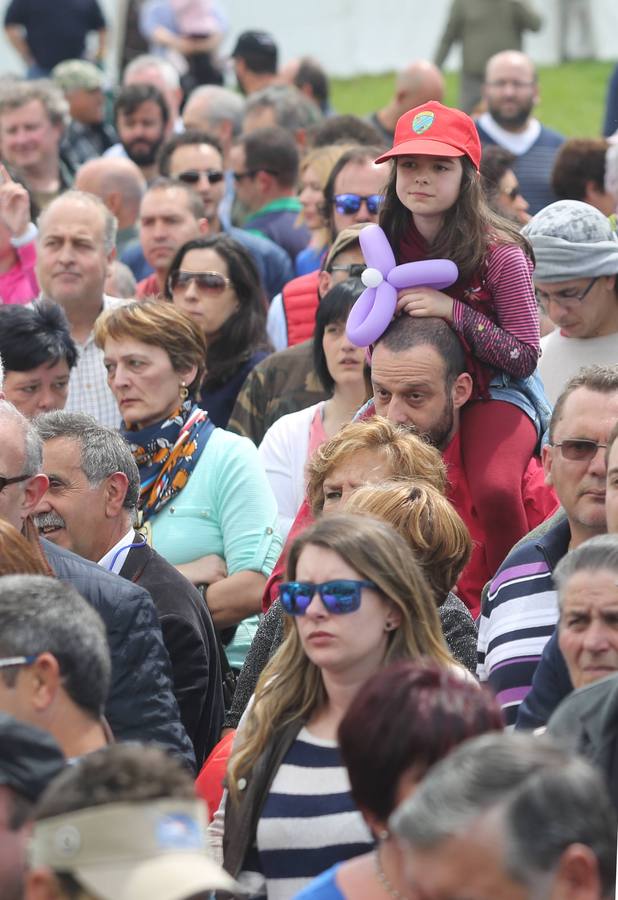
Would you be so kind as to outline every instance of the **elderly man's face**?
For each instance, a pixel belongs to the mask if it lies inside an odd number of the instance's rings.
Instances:
[[[542,308],[564,337],[586,339],[614,333],[618,330],[618,297],[615,291],[615,276],[602,276],[595,279],[589,278],[581,278],[552,283],[539,281],[535,281],[537,297]]]
[[[61,197],[50,206],[41,219],[38,243],[37,274],[44,295],[65,308],[74,308],[84,301],[102,300],[107,269],[112,253],[107,255],[104,244],[104,233],[105,225],[103,213],[92,204],[75,198]]]
[[[0,416],[0,475],[8,479],[14,478],[23,474],[36,474],[24,472],[25,450],[23,433],[12,417]],[[29,481],[21,481],[6,485],[0,492],[0,519],[8,522],[21,532],[24,520],[30,511]]]
[[[566,399],[561,416],[555,426],[552,440],[554,445],[545,447],[543,453],[546,480],[553,485],[560,501],[568,516],[572,535],[580,540],[604,532],[606,527],[605,514],[606,471],[605,448],[600,446],[580,459],[573,457],[569,442],[594,442],[605,444],[614,425],[618,420],[618,393],[602,393],[582,387],[573,391]],[[590,452],[595,447],[590,443]]]
[[[39,167],[48,156],[57,154],[62,132],[61,125],[53,125],[41,101],[36,98],[20,107],[6,110],[0,118],[0,154],[5,162],[24,172]]]
[[[101,542],[106,531],[106,507],[108,483],[106,478],[96,487],[90,485],[81,467],[80,443],[69,438],[61,437],[45,441],[43,451],[43,470],[49,479],[49,488],[36,507],[35,520],[41,535],[54,543],[95,562],[108,550]]]
[[[576,689],[608,676],[618,674],[618,578],[615,571],[601,570],[578,572],[569,579],[562,592],[559,631],[559,645],[566,662],[573,685]]]
[[[611,534],[618,534],[618,440],[615,440],[611,447],[607,457],[606,505],[606,511],[607,531]]]

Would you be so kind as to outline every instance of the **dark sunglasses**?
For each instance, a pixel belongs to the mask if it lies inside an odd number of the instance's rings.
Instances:
[[[34,476],[29,474],[25,474],[19,476],[8,478],[4,476],[0,476],[0,494],[4,489],[5,487],[11,484],[23,482]]]
[[[607,443],[603,443],[592,440],[584,439],[568,439],[561,442],[549,444],[550,446],[559,448],[563,457],[568,460],[575,461],[589,461],[595,456],[599,448],[607,448]]]
[[[521,196],[521,190],[519,186],[515,186],[510,190],[507,191],[505,190],[501,192],[513,202],[518,196]]]
[[[335,194],[334,199],[335,207],[338,213],[348,215],[353,214],[359,211],[363,202],[365,202],[369,213],[373,215],[378,213],[381,200],[381,194],[374,194],[367,196],[363,196],[353,193]]]
[[[206,170],[201,170],[191,169],[180,173],[175,176],[177,180],[189,185],[193,185],[197,184],[202,176],[206,177],[210,185],[213,185],[219,183],[224,179],[224,175],[223,171],[210,169]]]
[[[367,580],[345,580],[341,579],[322,583],[300,582],[282,582],[279,587],[279,598],[285,612],[291,615],[303,616],[317,591],[326,609],[333,614],[348,614],[360,608],[362,587],[378,590],[377,584]]]
[[[349,277],[354,278],[360,278],[365,270],[367,265],[363,264],[336,265],[332,265],[329,269],[330,273],[337,271],[343,271],[348,273]]]
[[[198,289],[204,291],[215,293],[222,293],[225,289],[231,283],[230,279],[219,273],[211,271],[198,273],[178,270],[172,272],[169,278],[169,287],[172,292],[177,289],[185,290],[191,281],[195,281]]]

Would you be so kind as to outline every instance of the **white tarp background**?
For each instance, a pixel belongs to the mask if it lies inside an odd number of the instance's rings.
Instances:
[[[272,32],[281,49],[282,62],[300,55],[315,56],[331,75],[344,76],[391,71],[416,58],[432,58],[447,17],[450,0],[309,0],[220,0],[230,18],[230,32],[223,48],[228,50],[233,45],[236,34],[248,28],[259,28]],[[525,49],[538,64],[551,64],[558,59],[560,7],[571,7],[569,45],[574,57],[586,53],[600,59],[618,59],[618,0],[534,0],[536,7],[546,17],[542,32],[526,36]],[[125,0],[100,0],[112,28],[108,66],[110,77],[115,75],[117,47],[122,38],[118,23],[122,21]],[[23,67],[0,29],[0,72],[21,72]],[[592,48],[586,48],[582,43],[574,13],[583,6],[589,8],[592,25]],[[456,68],[459,61],[458,52],[452,51],[447,62],[447,68]],[[0,22],[9,0],[0,0]]]

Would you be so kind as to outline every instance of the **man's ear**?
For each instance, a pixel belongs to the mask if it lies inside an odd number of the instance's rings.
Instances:
[[[541,456],[544,472],[544,479],[546,484],[551,486],[553,483],[552,472],[553,452],[553,448],[546,444],[541,447]]]
[[[551,900],[595,900],[603,895],[598,859],[593,850],[585,844],[575,843],[566,847],[559,860],[551,893]]]
[[[55,875],[51,869],[45,867],[28,871],[25,876],[24,896],[24,900],[61,900],[65,896],[61,890]]]
[[[318,294],[321,299],[324,295],[328,292],[332,286],[332,274],[324,270],[320,270],[318,278]]]
[[[460,408],[471,398],[473,387],[472,379],[469,373],[465,372],[460,375],[456,379],[451,390],[452,402],[456,410]]]
[[[105,502],[105,514],[107,518],[115,518],[121,514],[129,485],[128,479],[125,473],[119,471],[110,475],[106,480],[104,496]]]
[[[200,235],[208,235],[210,231],[210,225],[207,218],[199,218],[198,221],[198,227]]]
[[[49,486],[49,478],[44,474],[40,473],[25,481],[23,509],[26,517],[32,514],[38,505]]]
[[[57,694],[61,681],[60,667],[58,661],[54,655],[48,652],[44,652],[39,655],[28,671],[32,687],[31,694],[32,706],[37,713],[45,713],[52,704]]]

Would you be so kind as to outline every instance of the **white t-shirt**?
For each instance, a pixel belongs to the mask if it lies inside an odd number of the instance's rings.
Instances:
[[[541,339],[541,356],[539,362],[539,370],[548,398],[553,405],[564,388],[568,380],[579,372],[581,368],[595,364],[600,365],[618,365],[618,333],[595,338],[571,338],[562,336],[558,329]]]

